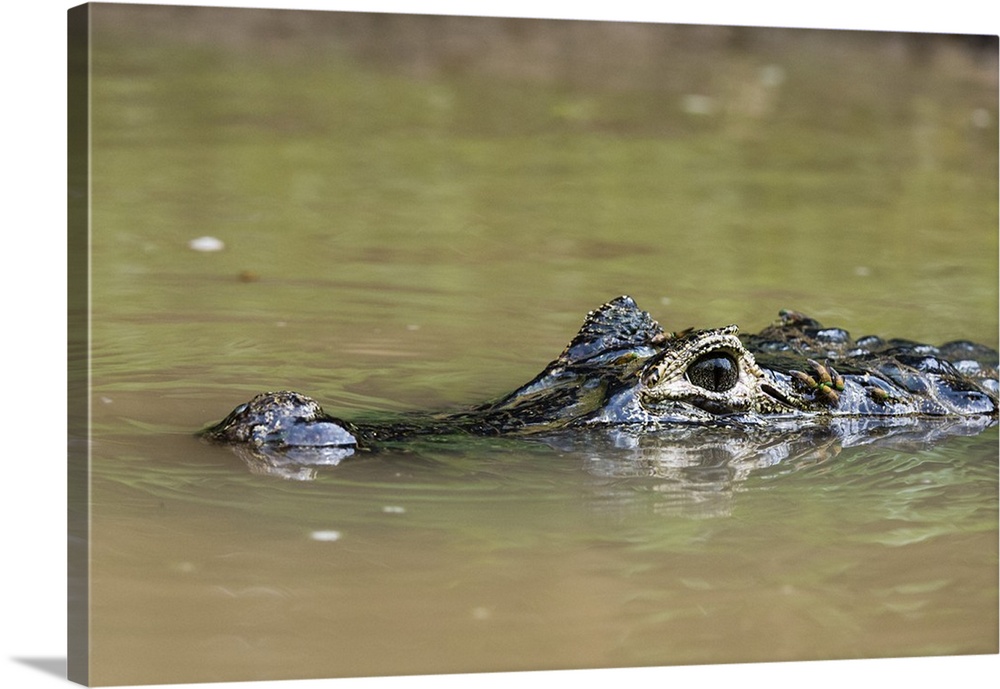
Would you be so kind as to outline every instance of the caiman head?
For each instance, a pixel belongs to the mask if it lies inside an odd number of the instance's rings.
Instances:
[[[735,324],[723,328],[686,331],[665,340],[663,350],[647,361],[640,373],[639,402],[652,413],[682,412],[691,406],[713,414],[748,412],[756,410],[762,397],[761,382],[763,375],[752,354],[745,349],[737,335],[738,329]]]

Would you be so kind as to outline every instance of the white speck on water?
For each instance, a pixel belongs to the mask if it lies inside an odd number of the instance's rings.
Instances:
[[[114,401],[110,398],[105,396],[100,396],[100,401],[104,404],[110,404]]]
[[[485,620],[490,618],[492,614],[488,608],[482,606],[474,608],[471,612],[473,618],[477,620]]]
[[[188,245],[190,249],[201,252],[208,252],[221,251],[225,246],[223,241],[217,238],[209,236],[202,236],[189,241]]]
[[[420,325],[416,324],[410,324],[405,327],[409,331],[416,331],[420,329]]]
[[[402,514],[406,512],[405,508],[401,506],[383,506],[382,511],[383,513],[392,514]]]
[[[662,296],[660,299],[660,303],[665,306],[670,304],[672,300],[671,299],[671,298],[666,296]]]
[[[341,532],[334,530],[318,530],[320,531],[315,531],[310,534],[310,538],[317,541],[326,542],[331,542],[338,541],[341,537]]]
[[[854,270],[855,275],[859,277],[866,277],[870,276],[871,272],[870,268],[863,266],[856,266]]]

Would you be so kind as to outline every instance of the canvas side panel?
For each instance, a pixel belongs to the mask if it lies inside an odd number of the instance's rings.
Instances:
[[[68,130],[67,134],[68,156],[68,340],[67,344],[68,390],[68,602],[67,676],[71,681],[85,685],[89,684],[89,452],[90,440],[89,409],[89,244],[89,142],[90,120],[89,99],[90,5],[82,5],[68,10]]]

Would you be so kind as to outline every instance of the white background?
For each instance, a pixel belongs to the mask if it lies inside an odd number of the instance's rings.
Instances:
[[[0,613],[0,686],[19,689],[65,686],[66,680],[31,664],[31,660],[66,658],[65,355],[66,226],[65,213],[66,12],[74,3],[45,0],[22,0],[4,6],[2,108],[3,227],[0,254],[4,304],[0,374],[0,427],[3,431],[0,480],[3,533],[0,566],[4,575]],[[952,0],[936,3],[897,3],[851,0],[826,3],[730,0],[666,3],[634,0],[558,2],[551,0],[454,2],[423,0],[218,2],[166,2],[159,3],[285,8],[629,20],[689,23],[998,34],[998,11],[996,0]],[[1000,657],[980,657],[748,665],[407,678],[238,683],[191,686],[303,689],[322,686],[337,689],[371,688],[551,686],[555,682],[602,686],[612,683],[633,687],[739,685],[777,687],[904,687],[993,686],[1000,673]]]

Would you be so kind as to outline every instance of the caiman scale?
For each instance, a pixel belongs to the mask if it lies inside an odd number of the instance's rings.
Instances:
[[[221,422],[199,433],[208,440],[336,463],[359,450],[430,434],[518,435],[560,432],[583,428],[624,427],[652,432],[681,424],[764,425],[798,419],[933,417],[986,417],[992,426],[998,410],[997,351],[963,340],[936,346],[870,336],[854,340],[844,329],[823,327],[809,316],[782,310],[777,321],[757,334],[739,335],[737,326],[668,333],[629,297],[622,295],[588,314],[582,327],[563,352],[529,383],[494,401],[458,412],[403,415],[391,423],[350,422],[329,416],[314,399],[292,391],[263,393],[236,408]]]

